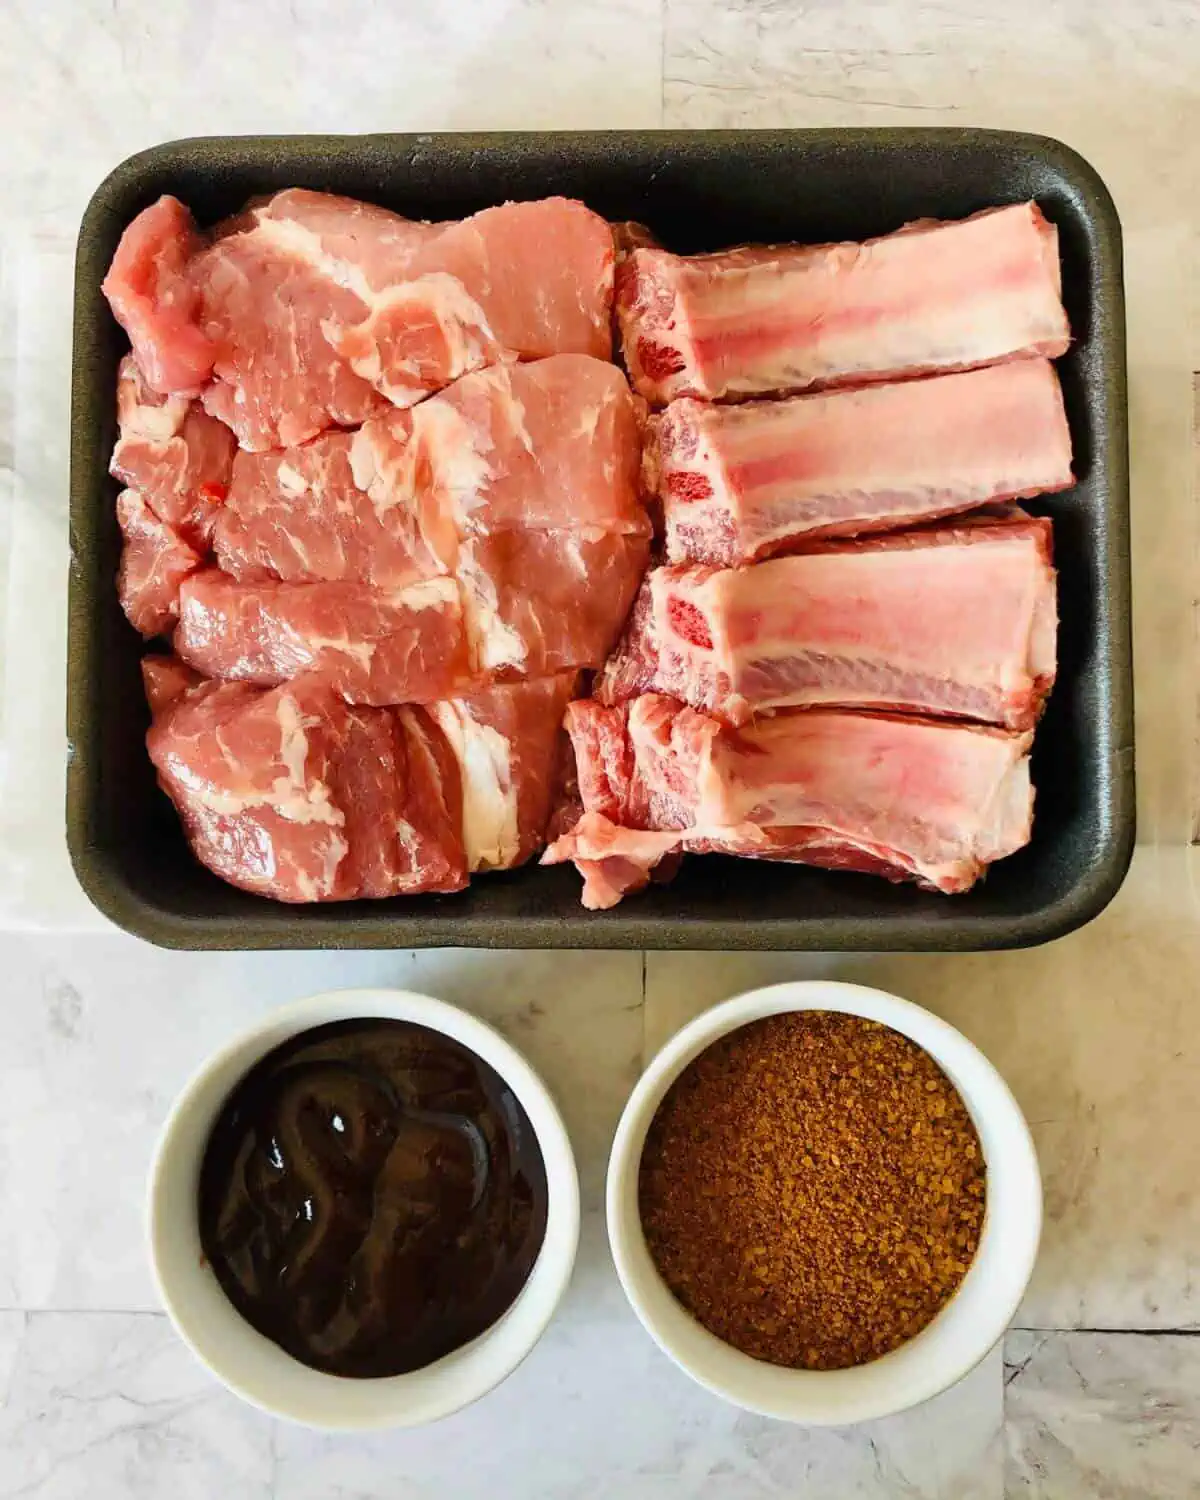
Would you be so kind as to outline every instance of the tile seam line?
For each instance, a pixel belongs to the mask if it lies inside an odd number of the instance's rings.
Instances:
[[[28,1317],[149,1317],[166,1319],[168,1315],[164,1308],[136,1307],[99,1307],[65,1308],[38,1306],[0,1305],[0,1316],[11,1315],[22,1315]]]
[[[1081,1326],[1019,1325],[1015,1324],[1010,1326],[1005,1335],[1016,1333],[1055,1335],[1089,1335],[1151,1337],[1200,1337],[1200,1325],[1196,1324],[1172,1327]]]
[[[641,953],[641,981],[640,1028],[639,1077],[646,1067],[649,1060],[646,1055],[647,1039],[647,1002],[648,980],[648,951],[643,949]]]

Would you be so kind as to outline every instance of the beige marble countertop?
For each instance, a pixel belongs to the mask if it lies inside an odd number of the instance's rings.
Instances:
[[[828,0],[365,0],[350,11],[306,0],[9,0],[0,56],[0,601],[7,616],[0,736],[0,795],[0,891],[12,919],[0,938],[5,984],[0,1040],[0,1497],[345,1500],[742,1497],[1180,1497],[1200,1493],[1200,1224],[1194,1165],[1200,1132],[1200,855],[1189,843],[1197,826],[1196,545],[1192,372],[1200,369],[1194,299],[1200,180],[1200,0],[876,0],[851,7]],[[1110,183],[1124,223],[1129,311],[1140,836],[1130,877],[1110,910],[1086,929],[1045,949],[981,957],[474,953],[171,955],[86,925],[62,870],[54,787],[30,781],[28,746],[60,743],[58,699],[31,706],[16,665],[52,681],[60,671],[70,253],[81,209],[102,174],[131,151],[169,137],[220,132],[476,128],[982,124],[1054,134],[1084,152]],[[142,1181],[154,1133],[173,1093],[203,1054],[264,1007],[317,988],[379,982],[421,985],[490,1017],[526,1048],[563,1100],[582,1167],[586,1213],[579,1271],[562,1313],[527,1365],[478,1407],[425,1432],[350,1441],[309,1435],[244,1410],[193,1365],[156,1308],[139,1240]],[[1037,1274],[1007,1344],[958,1388],[906,1417],[843,1432],[810,1432],[748,1418],[697,1391],[653,1348],[624,1305],[609,1264],[600,1215],[604,1155],[617,1112],[647,1053],[697,1008],[752,984],[818,973],[889,986],[948,1017],[983,1047],[1009,1079],[1032,1123],[1045,1172],[1048,1220]]]

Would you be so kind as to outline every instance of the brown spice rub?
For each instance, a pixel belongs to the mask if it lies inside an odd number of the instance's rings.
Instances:
[[[929,1055],[891,1028],[841,1013],[813,1011],[778,1015],[743,1027],[707,1049],[671,1087],[650,1128],[640,1164],[640,1214],[650,1253],[675,1297],[715,1336],[754,1357],[780,1366],[826,1370],[858,1365],[887,1353],[917,1334],[945,1304],[962,1279],[978,1246],[985,1201],[985,1171],[977,1133],[956,1090]]]

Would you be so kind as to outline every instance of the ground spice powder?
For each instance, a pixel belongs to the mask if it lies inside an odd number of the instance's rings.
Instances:
[[[917,1334],[945,1304],[962,1279],[978,1246],[985,1202],[985,1170],[977,1134],[958,1092],[929,1055],[893,1029],[843,1013],[813,1011],[782,1014],[743,1027],[707,1049],[671,1087],[650,1128],[640,1164],[640,1214],[650,1253],[675,1297],[715,1336],[758,1359],[786,1367],[825,1370],[854,1366],[884,1355]]]

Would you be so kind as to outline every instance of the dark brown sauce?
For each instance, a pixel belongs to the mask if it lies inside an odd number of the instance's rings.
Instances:
[[[202,1249],[231,1302],[252,1326],[308,1366],[333,1374],[363,1378],[395,1375],[421,1368],[470,1342],[494,1323],[514,1301],[533,1268],[545,1234],[548,1189],[542,1155],[529,1119],[509,1086],[480,1057],[438,1032],[405,1021],[362,1019],[322,1026],[294,1037],[258,1062],[228,1097],[210,1135],[200,1175],[199,1220]]]

